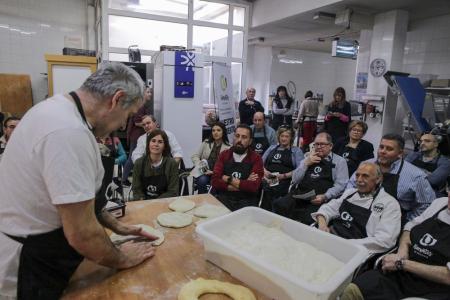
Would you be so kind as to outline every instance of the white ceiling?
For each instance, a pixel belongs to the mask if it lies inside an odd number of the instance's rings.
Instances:
[[[345,0],[335,4],[323,7],[317,10],[313,10],[257,27],[251,27],[249,31],[249,44],[256,44],[293,49],[299,49],[315,51],[329,52],[331,48],[331,42],[335,36],[351,39],[358,39],[360,30],[372,28],[373,16],[379,13],[386,12],[395,9],[401,9],[409,12],[410,21],[450,14],[450,0]],[[328,18],[313,20],[313,16],[318,12],[336,13],[350,7],[353,11],[350,29],[346,29],[345,26],[339,26],[334,24],[334,19]],[[258,41],[260,37],[264,37],[264,42]],[[318,41],[319,37],[326,41]],[[278,0],[282,5],[282,0]]]

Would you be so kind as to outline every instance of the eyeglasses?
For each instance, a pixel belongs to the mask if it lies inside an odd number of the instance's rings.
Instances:
[[[7,125],[9,126],[5,126],[10,129],[15,129],[16,127],[16,125]]]
[[[320,148],[318,147],[322,147],[330,145],[330,143],[314,143],[314,146]]]

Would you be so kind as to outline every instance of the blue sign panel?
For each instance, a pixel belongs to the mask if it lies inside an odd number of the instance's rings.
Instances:
[[[194,70],[195,64],[194,60],[195,58],[195,53],[191,52],[183,51],[175,51],[175,69],[174,92],[175,98],[194,98]]]

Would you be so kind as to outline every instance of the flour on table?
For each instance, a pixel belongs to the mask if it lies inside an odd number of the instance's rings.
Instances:
[[[338,271],[344,264],[329,254],[319,250],[308,244],[296,240],[276,228],[271,228],[255,222],[251,222],[233,231],[224,239],[235,248],[252,255],[271,265],[277,267],[283,271],[303,279],[311,283],[324,283]]]
[[[150,242],[155,246],[158,246],[164,242],[164,236],[162,232],[148,225],[144,224],[136,224],[138,225],[133,225],[139,227],[140,227],[147,232],[153,235],[158,237],[158,239],[154,241]],[[125,236],[114,233],[110,235],[110,238],[113,243],[122,243],[126,241],[135,239],[139,239],[140,237],[132,235],[127,235]]]
[[[166,227],[179,228],[187,226],[191,224],[192,222],[192,217],[191,215],[178,212],[171,212],[167,213],[163,213],[159,215],[158,214],[157,220],[160,225]]]

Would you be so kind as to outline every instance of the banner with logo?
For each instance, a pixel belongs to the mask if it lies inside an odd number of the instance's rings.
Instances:
[[[233,139],[235,127],[235,107],[234,102],[232,96],[232,89],[231,68],[222,63],[214,63],[214,61],[212,65],[213,81],[214,101],[218,108],[218,117],[220,121],[224,123],[226,127],[229,140],[231,142]]]

